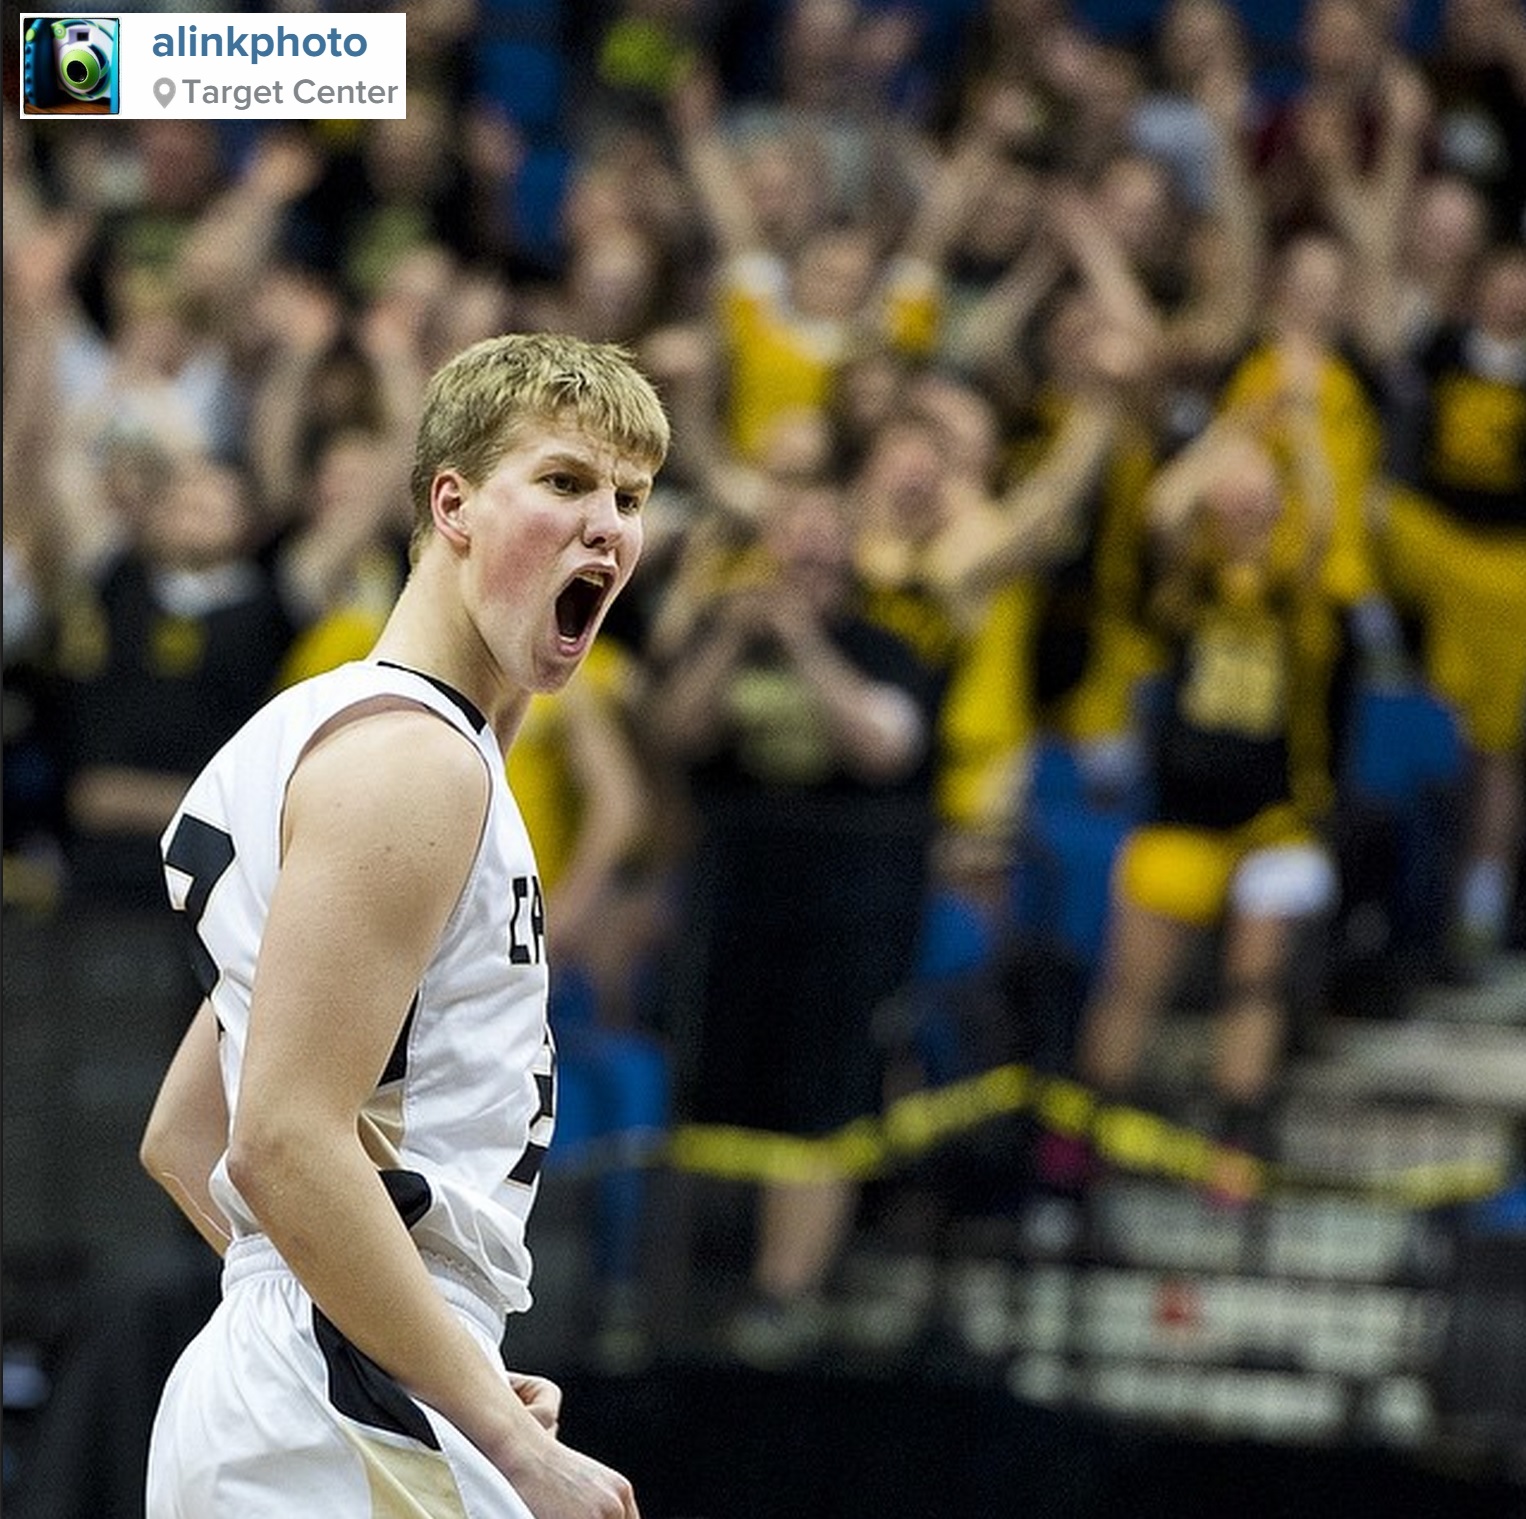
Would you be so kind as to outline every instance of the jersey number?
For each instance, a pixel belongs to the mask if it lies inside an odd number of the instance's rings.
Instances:
[[[1274,737],[1279,730],[1285,714],[1285,674],[1275,633],[1259,635],[1210,628],[1198,638],[1182,700],[1183,711],[1191,722],[1204,730],[1235,733],[1258,741]]]
[[[509,1174],[509,1182],[532,1187],[538,1178],[546,1156],[555,1119],[556,1099],[556,1063],[555,1048],[548,1029],[534,1075],[538,1101],[537,1109],[529,1128],[530,1138],[522,1155]]]
[[[180,907],[192,932],[191,955],[194,971],[203,995],[210,997],[219,975],[218,967],[201,935],[201,921],[214,886],[232,863],[235,851],[232,838],[227,832],[191,815],[182,815],[165,853],[166,864],[187,876],[191,884]]]

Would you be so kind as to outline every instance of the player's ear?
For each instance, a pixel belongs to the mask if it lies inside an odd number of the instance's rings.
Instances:
[[[462,477],[455,470],[444,470],[437,474],[431,483],[430,494],[431,513],[435,528],[453,547],[465,548],[470,536],[466,518],[467,486]]]

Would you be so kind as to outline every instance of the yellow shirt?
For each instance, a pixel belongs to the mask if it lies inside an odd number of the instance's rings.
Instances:
[[[576,845],[584,809],[580,785],[570,758],[563,709],[557,694],[534,695],[505,762],[508,779],[531,839],[543,888],[549,893],[560,879]],[[573,680],[589,684],[604,699],[613,700],[628,672],[628,655],[608,638],[595,642]]]
[[[1367,519],[1368,501],[1378,478],[1381,455],[1380,418],[1354,368],[1336,354],[1325,357],[1318,382],[1317,409],[1319,429],[1329,466],[1334,500],[1330,539],[1321,572],[1322,589],[1339,605],[1350,606],[1375,592],[1378,585]],[[1274,344],[1264,343],[1251,351],[1234,371],[1221,398],[1222,410],[1264,410],[1281,387],[1280,359]],[[1285,425],[1274,415],[1264,438],[1284,466],[1283,474],[1293,480],[1297,472],[1288,466],[1294,450]]]
[[[366,659],[380,634],[403,581],[398,554],[378,544],[363,551],[357,563],[346,598],[301,631],[291,644],[277,680],[282,689],[353,660]]]
[[[851,332],[848,323],[803,318],[788,308],[787,272],[781,259],[761,252],[736,260],[722,288],[720,313],[728,357],[726,434],[733,450],[745,460],[759,463],[773,425],[780,417],[803,410],[823,410],[829,405],[839,369],[849,355]],[[936,278],[928,268],[907,262],[893,269],[880,313],[882,334],[895,350],[912,355],[930,353],[936,335],[941,307]]]

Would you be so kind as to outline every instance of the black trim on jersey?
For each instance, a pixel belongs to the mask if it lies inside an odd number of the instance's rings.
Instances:
[[[389,1374],[355,1346],[337,1328],[315,1305],[312,1310],[314,1332],[327,1369],[328,1399],[338,1412],[369,1427],[403,1435],[437,1451],[441,1445],[423,1410]]]
[[[432,1202],[432,1194],[427,1178],[416,1172],[398,1169],[381,1169],[378,1174],[393,1204],[406,1226],[411,1229],[427,1212]]]
[[[541,1172],[548,1150],[546,1145],[531,1141],[527,1144],[523,1154],[509,1173],[508,1180],[518,1185],[529,1186],[533,1184]]]
[[[520,1159],[510,1171],[508,1179],[514,1183],[528,1186],[534,1183],[541,1170],[548,1152],[548,1146],[531,1140]],[[538,1098],[538,1109],[531,1122],[532,1128],[543,1119],[553,1119],[555,1115],[556,1087],[554,1074],[537,1072],[534,1077]]]
[[[555,1082],[553,1074],[537,1072],[534,1077],[538,1098],[538,1110],[535,1116],[536,1119],[553,1116],[555,1107]]]
[[[419,994],[416,990],[398,1036],[380,1079],[379,1087],[404,1079],[407,1068],[407,1045],[413,1020],[419,1006]]]
[[[483,732],[487,726],[486,716],[471,700],[446,682],[434,676],[390,660],[377,660],[378,665],[411,674],[428,682],[449,699],[458,707],[477,733]]]

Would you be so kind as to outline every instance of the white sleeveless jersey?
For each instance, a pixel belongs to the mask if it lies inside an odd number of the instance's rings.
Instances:
[[[492,777],[489,811],[476,859],[416,994],[382,1081],[361,1114],[361,1136],[428,1263],[456,1275],[502,1314],[528,1308],[531,1261],[524,1234],[555,1115],[555,1060],[547,1017],[542,895],[529,838],[505,778],[504,759],[492,730],[467,699],[422,675],[383,663],[356,662],[303,682],[274,697],[222,748],[192,785],[161,841],[170,899],[195,932],[194,957],[220,1026],[220,1066],[230,1114],[236,1106],[256,962],[279,865],[282,808],[290,776],[314,734],[338,713],[379,696],[398,696],[437,712],[476,744]],[[228,1217],[235,1240],[260,1234],[260,1226],[228,1177],[225,1154],[212,1175],[212,1194]]]

